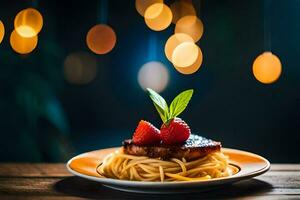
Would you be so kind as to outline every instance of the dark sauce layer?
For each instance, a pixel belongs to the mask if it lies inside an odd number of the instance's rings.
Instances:
[[[125,140],[123,143],[123,149],[124,153],[132,155],[141,156],[146,156],[154,158],[160,158],[164,159],[175,158],[181,159],[184,158],[187,160],[194,160],[201,157],[213,152],[220,151],[221,147],[221,143],[206,138],[198,135],[191,134],[189,138],[186,142],[182,144],[166,145],[161,143],[161,144],[143,146],[139,145],[135,145],[132,140]]]

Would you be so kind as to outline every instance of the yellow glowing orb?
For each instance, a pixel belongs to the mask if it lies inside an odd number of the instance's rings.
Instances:
[[[167,41],[165,45],[165,54],[168,59],[168,60],[172,62],[172,55],[175,48],[180,44],[184,42],[194,42],[193,38],[190,36],[186,34],[182,33],[178,33],[173,35],[167,40]]]
[[[163,0],[136,0],[135,3],[135,5],[136,9],[141,16],[144,16],[146,9],[153,4],[158,3],[163,3]]]
[[[144,16],[145,22],[149,28],[156,31],[160,31],[165,29],[171,24],[172,20],[172,13],[169,7],[162,3],[155,3],[148,7],[146,11]]]
[[[10,42],[12,49],[16,52],[20,54],[27,54],[31,52],[36,48],[38,40],[38,36],[37,35],[33,37],[29,38],[27,38],[20,36],[15,30],[11,33],[10,38]]]
[[[174,49],[172,56],[172,64],[178,67],[188,67],[194,64],[196,61],[198,57],[199,53],[199,47],[192,42],[183,42]]]
[[[99,24],[92,27],[87,34],[86,38],[86,42],[89,49],[95,53],[98,54],[105,54],[111,51],[114,47],[116,43],[116,35],[114,31],[110,26],[103,24]]]
[[[191,65],[187,67],[179,67],[175,65],[174,66],[177,71],[183,74],[192,74],[199,70],[199,69],[201,66],[203,58],[202,52],[200,48],[198,46],[198,56],[195,62]]]
[[[280,61],[278,57],[270,52],[264,52],[264,53],[258,56],[255,60],[253,64],[253,73],[256,79],[261,82],[267,84],[273,83],[274,82],[280,77],[282,69],[282,66]]]
[[[77,52],[71,54],[67,56],[64,62],[64,69],[65,79],[69,82],[75,84],[86,84],[94,80],[97,74],[97,63],[96,58],[92,55],[86,52]]]
[[[185,16],[195,16],[196,14],[195,8],[194,7],[192,3],[193,2],[183,1],[185,0],[181,0],[179,1],[175,1],[170,7],[173,14],[173,17],[172,22],[176,24],[177,21],[181,18]]]
[[[201,20],[195,16],[185,16],[178,20],[175,27],[175,33],[185,33],[191,36],[194,40],[194,42],[196,42],[202,37],[203,33],[203,24]]]
[[[169,81],[169,73],[167,69],[164,64],[161,63],[156,61],[152,61],[144,64],[140,69],[138,73],[138,82],[141,87],[145,90],[147,89],[145,88],[151,88],[158,92],[159,92],[163,91],[166,87]]]
[[[5,31],[4,25],[0,19],[0,43],[1,43],[4,37]]]
[[[39,11],[33,8],[28,8],[19,12],[16,16],[14,20],[14,26],[16,31],[19,35],[23,37],[30,38],[35,36],[41,31],[43,24],[43,18]]]

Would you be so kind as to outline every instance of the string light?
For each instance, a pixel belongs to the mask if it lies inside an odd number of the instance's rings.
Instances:
[[[192,37],[186,34],[182,33],[175,33],[177,34],[172,35],[167,41],[165,45],[165,54],[168,60],[172,62],[172,55],[175,48],[180,44],[184,42],[194,42]]]
[[[14,22],[14,26],[16,31],[19,35],[23,37],[30,38],[35,36],[41,31],[43,24],[43,18],[39,11],[33,8],[28,8],[19,12],[16,16]]]
[[[37,35],[30,38],[23,37],[21,36],[14,30],[11,34],[10,37],[10,42],[12,49],[16,52],[20,54],[27,54],[31,52],[36,48],[38,40],[38,36]]]
[[[280,77],[282,70],[282,66],[279,58],[275,55],[270,52],[264,52],[256,58],[253,64],[253,69],[252,67],[253,73],[254,75],[257,80],[265,84],[269,84],[275,82]]]
[[[144,17],[145,12],[147,8],[153,4],[158,3],[163,3],[163,0],[136,0],[135,3],[136,10],[137,10],[140,15]]]
[[[0,19],[0,43],[1,43],[4,37],[5,31],[4,25]]]
[[[194,40],[194,42],[195,42],[199,41],[203,34],[203,24],[201,20],[195,16],[185,16],[178,20],[175,27],[175,33],[185,33],[191,36]]]
[[[166,5],[162,3],[157,3],[153,4],[146,9],[144,17],[145,21],[145,22],[149,28],[156,31],[160,31],[165,29],[171,24],[172,20],[172,13],[169,7]]]
[[[99,24],[94,26],[88,31],[86,38],[86,41],[88,48],[92,51],[97,54],[105,54],[111,51],[114,47],[116,43],[116,35],[114,31],[110,26],[103,24]]]
[[[97,74],[97,62],[93,55],[90,54],[86,52],[77,52],[71,54],[67,56],[64,62],[64,69],[65,79],[69,82],[75,84],[86,84],[94,80]]]
[[[138,82],[141,87],[145,90],[147,89],[145,88],[151,88],[158,92],[159,92],[163,91],[166,87],[169,81],[169,73],[165,65],[160,62],[155,61],[151,61],[144,64],[140,69],[138,73]]]
[[[176,1],[170,5],[171,10],[173,14],[173,17],[172,22],[175,24],[181,18],[188,15],[192,16],[196,15],[196,12],[194,7],[192,3],[185,0],[179,0],[181,1]]]

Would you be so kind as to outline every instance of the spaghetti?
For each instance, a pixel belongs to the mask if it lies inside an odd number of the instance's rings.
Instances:
[[[192,181],[205,180],[230,176],[238,172],[238,168],[229,164],[227,156],[220,152],[216,152],[209,154],[202,158],[191,161],[186,161],[183,157],[182,160],[174,158],[167,160],[156,159],[143,156],[137,156],[125,154],[121,151],[117,151],[105,157],[101,165],[97,166],[97,172],[101,175],[105,177],[124,180],[145,181],[159,181],[163,182],[182,181]]]

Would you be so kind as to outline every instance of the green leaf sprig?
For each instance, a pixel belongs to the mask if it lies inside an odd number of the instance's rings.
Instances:
[[[175,97],[171,103],[169,108],[167,103],[163,97],[153,90],[149,88],[147,88],[148,93],[151,99],[163,122],[168,124],[168,122],[172,119],[176,117],[184,111],[192,97],[193,93],[193,89],[190,89],[182,92]]]

